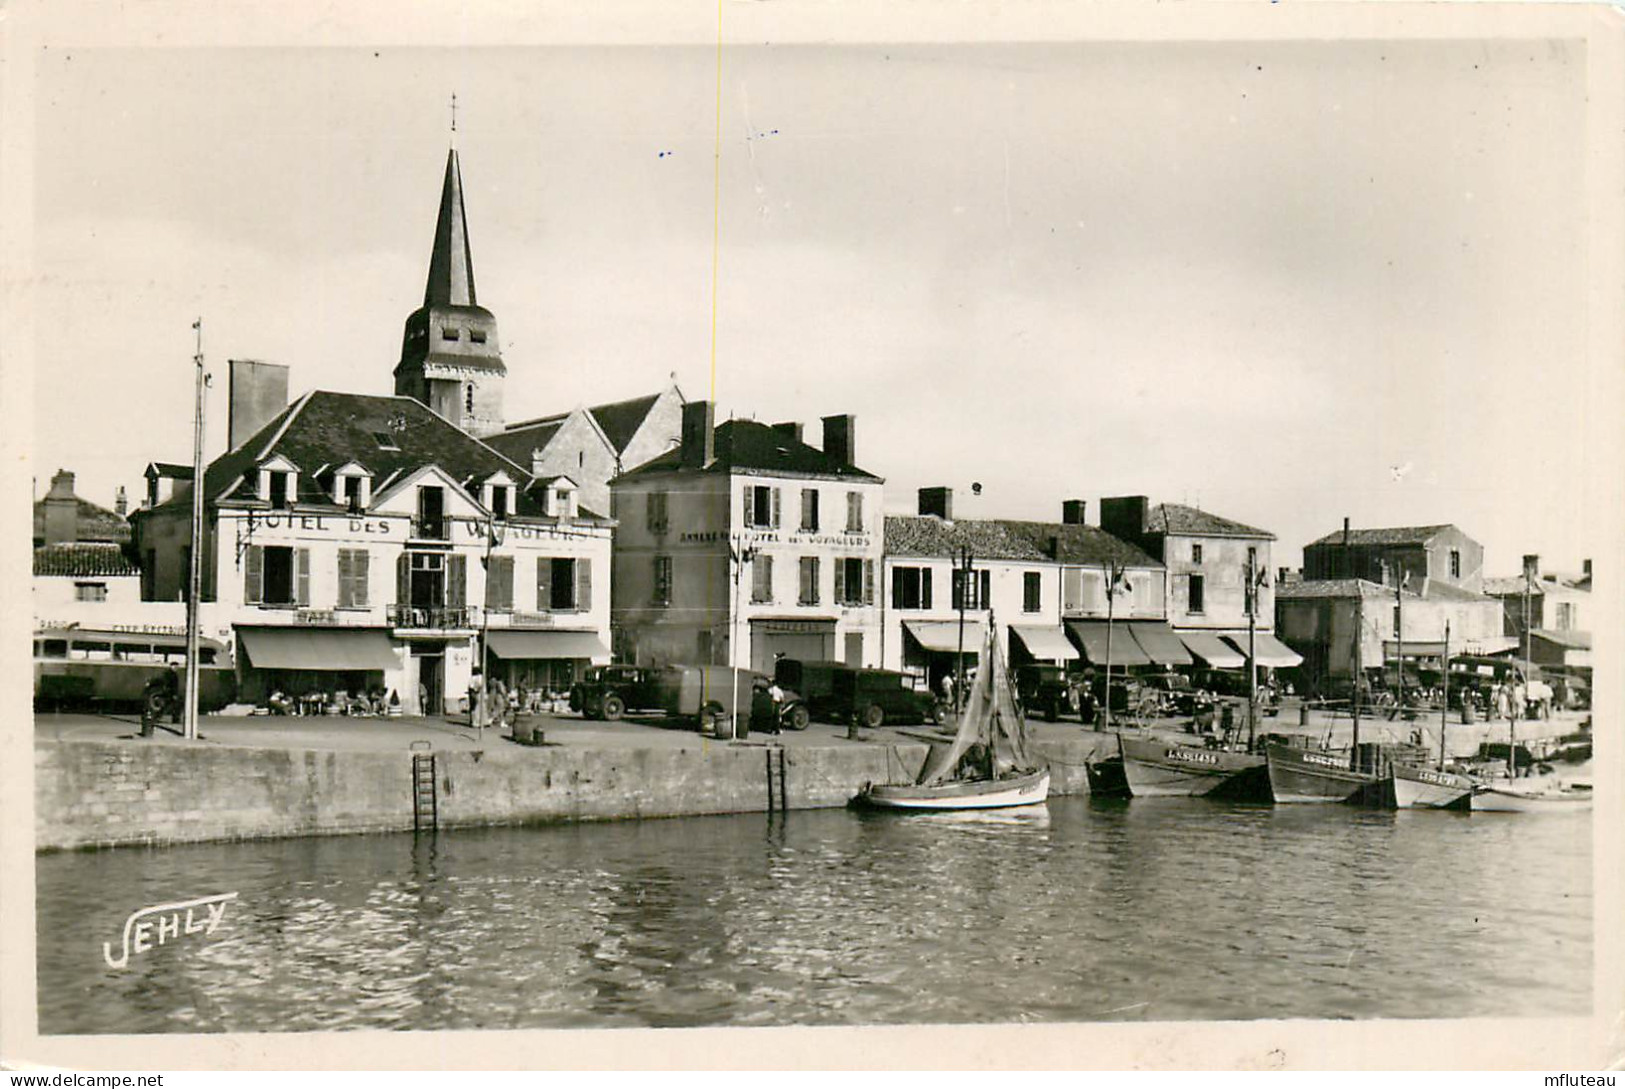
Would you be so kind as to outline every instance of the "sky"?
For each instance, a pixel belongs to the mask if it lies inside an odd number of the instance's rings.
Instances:
[[[1296,566],[1302,544],[1341,527],[1455,523],[1486,546],[1488,574],[1514,574],[1525,551],[1573,571],[1599,546],[1583,480],[1615,418],[1588,399],[1585,72],[1584,47],[1567,41],[1411,41],[728,45],[719,66],[715,46],[358,48],[43,48],[34,61],[32,297],[36,496],[59,467],[75,471],[81,496],[108,506],[119,484],[138,502],[147,461],[190,461],[194,319],[211,374],[207,456],[224,451],[226,360],[251,357],[290,365],[293,396],[313,388],[390,393],[404,318],[421,303],[455,93],[458,146],[479,299],[499,320],[510,421],[653,392],[674,378],[689,399],[715,397],[720,416],[806,421],[816,443],[821,415],[855,413],[858,463],[886,479],[888,511],[912,512],[917,487],[951,485],[960,515],[1058,520],[1062,499],[1137,494],[1196,506],[1277,533],[1276,563]]]

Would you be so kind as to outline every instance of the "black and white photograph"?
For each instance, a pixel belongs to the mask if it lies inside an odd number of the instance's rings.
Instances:
[[[7,472],[5,1063],[15,1068],[430,1068],[498,1063],[479,1042],[449,1053],[436,1034],[477,1030],[515,1066],[1604,1070],[1625,1060],[1619,918],[1621,485],[1622,21],[1603,5],[621,3],[444,9],[157,5],[86,23],[25,6],[8,28],[4,71]],[[21,578],[23,487],[32,523],[31,579]]]

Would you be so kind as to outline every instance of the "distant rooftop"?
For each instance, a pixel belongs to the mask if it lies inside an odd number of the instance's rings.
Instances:
[[[621,480],[659,473],[679,471],[724,473],[739,470],[751,470],[813,476],[830,476],[869,481],[880,481],[879,477],[853,465],[846,465],[822,451],[781,430],[753,420],[732,419],[716,426],[714,432],[714,459],[709,465],[698,469],[683,470],[681,448],[674,449],[624,474]]]
[[[1441,532],[1454,528],[1450,523],[1437,525],[1364,529],[1350,529],[1347,535],[1349,544],[1360,545],[1390,545],[1425,544]],[[1309,547],[1320,545],[1338,545],[1344,543],[1344,531],[1337,530],[1310,543]]]
[[[1242,537],[1275,540],[1273,533],[1182,504],[1164,503],[1147,510],[1146,532],[1182,535]]]
[[[100,541],[89,541],[44,546],[33,549],[33,576],[86,578],[95,577],[123,577],[139,575],[139,569],[129,561],[118,543]]]

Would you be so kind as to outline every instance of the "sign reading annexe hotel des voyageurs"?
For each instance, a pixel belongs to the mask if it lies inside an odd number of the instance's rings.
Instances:
[[[372,517],[309,515],[248,511],[234,519],[245,523],[249,535],[270,531],[282,531],[278,536],[313,534],[344,538],[360,535],[403,537],[399,523],[411,523],[408,515]],[[568,527],[531,525],[508,522],[503,524],[506,538],[523,540],[576,539],[581,535]],[[463,525],[465,540],[482,542],[486,540],[488,523],[482,519],[462,519],[447,515],[447,525]],[[231,519],[231,515],[222,515],[223,520]]]
[[[814,546],[850,546],[862,549],[870,545],[870,533],[866,531],[852,531],[832,534],[828,533],[805,533],[797,531],[764,531],[746,530],[737,539],[742,545],[748,547],[764,544],[779,544],[783,543]],[[692,532],[680,533],[679,542],[686,544],[720,543],[731,539],[731,535],[724,531]]]

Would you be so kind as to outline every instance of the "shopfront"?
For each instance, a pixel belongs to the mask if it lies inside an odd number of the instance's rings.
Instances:
[[[374,629],[339,630],[306,626],[284,627],[238,627],[239,700],[263,705],[271,693],[279,691],[293,700],[385,692],[401,676],[401,657],[386,631]]]
[[[491,630],[486,634],[487,664],[490,674],[511,688],[519,687],[551,696],[567,695],[572,684],[582,676],[589,665],[609,662],[610,652],[596,630],[520,630]]]

